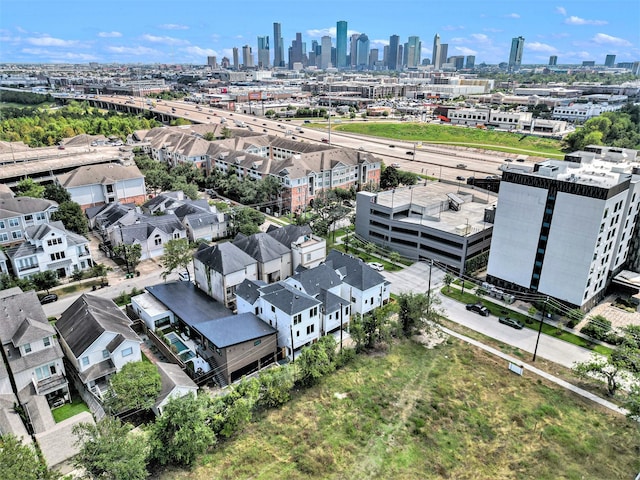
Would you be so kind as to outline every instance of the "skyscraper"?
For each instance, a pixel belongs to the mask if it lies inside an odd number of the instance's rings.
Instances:
[[[608,54],[607,56],[606,54],[605,64],[604,62],[605,67],[614,67],[616,58],[616,55],[612,54]]]
[[[466,69],[473,69],[475,66],[475,56],[473,55],[468,55],[466,58]]]
[[[369,59],[369,67],[370,69],[374,69],[376,65],[376,64],[379,60],[379,50],[377,49],[372,49],[370,50]]]
[[[239,68],[239,54],[238,49],[237,47],[233,47],[232,52],[233,50],[233,68],[236,70],[240,69]]]
[[[388,61],[387,65],[388,69],[393,71],[397,70],[398,66],[398,57],[399,39],[399,35],[391,35],[390,38],[388,56]]]
[[[443,64],[447,63],[448,55],[448,44],[440,44],[439,53],[439,62],[440,68]]]
[[[367,68],[368,64],[369,56],[370,44],[368,36],[364,33],[359,35],[357,42],[357,64],[356,64],[358,68]]]
[[[325,69],[329,68],[331,64],[331,48],[332,50],[331,37],[329,36],[323,36],[321,39],[321,53],[320,68]]]
[[[421,49],[421,44],[420,40],[418,36],[410,36],[406,45],[407,51],[406,55],[407,59],[406,65],[410,68],[414,68],[420,65]]]
[[[432,63],[435,70],[440,69],[441,65],[441,50],[440,37],[437,33],[434,37],[432,55]]]
[[[242,47],[243,64],[245,68],[253,68],[254,66],[254,62],[253,58],[252,49],[250,45],[246,45]]]
[[[357,64],[357,43],[359,36],[359,34],[355,33],[357,34],[352,34],[350,38],[350,65],[353,69]]]
[[[525,39],[521,36],[512,39],[511,49],[509,59],[509,71],[516,71],[520,68],[522,61],[523,50]]]
[[[281,23],[273,23],[274,33],[273,39],[274,55],[274,59],[273,66],[277,68],[278,67],[284,67],[284,59],[283,40],[281,34]]]
[[[293,69],[293,63],[299,63],[303,64],[303,44],[300,32],[297,32],[295,40],[292,41],[291,47],[289,51],[290,52],[289,59],[289,70]]]
[[[217,64],[217,57],[215,56],[208,56],[207,59],[207,65],[213,69],[216,69],[218,65]]]
[[[557,61],[558,57],[554,55],[549,57],[549,66],[555,66],[557,65]]]
[[[347,67],[347,21],[337,21],[336,40],[336,64],[337,68],[343,68]]]
[[[258,68],[268,68],[270,64],[269,43],[269,36],[263,37],[258,37]]]

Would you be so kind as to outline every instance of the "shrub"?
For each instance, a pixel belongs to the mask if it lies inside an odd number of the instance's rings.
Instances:
[[[602,341],[607,341],[611,328],[611,322],[601,315],[597,315],[590,318],[587,324],[581,329],[581,333],[589,336],[594,339]]]

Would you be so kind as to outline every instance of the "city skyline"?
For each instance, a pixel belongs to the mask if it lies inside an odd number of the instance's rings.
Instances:
[[[615,55],[618,62],[640,61],[640,33],[636,19],[640,18],[640,3],[628,0],[607,1],[607,10],[596,8],[596,4],[576,1],[527,1],[510,4],[496,0],[487,2],[461,1],[454,6],[426,4],[418,0],[395,0],[392,9],[387,2],[371,1],[340,2],[329,0],[313,8],[301,8],[300,2],[282,0],[265,3],[252,0],[242,0],[229,4],[214,4],[193,0],[181,2],[179,11],[173,11],[174,4],[163,0],[128,2],[114,0],[106,6],[73,0],[64,0],[54,3],[37,0],[4,0],[0,20],[0,63],[181,63],[205,65],[208,56],[233,59],[233,49],[250,45],[253,51],[253,61],[257,65],[258,37],[269,37],[271,63],[277,42],[274,36],[274,22],[281,25],[283,61],[287,65],[287,52],[298,32],[308,53],[314,40],[320,43],[323,36],[330,36],[333,48],[337,48],[336,27],[338,21],[348,22],[347,40],[354,34],[367,34],[371,49],[379,49],[380,58],[392,35],[398,35],[401,46],[411,37],[420,37],[420,59],[430,58],[433,64],[431,39],[439,33],[441,43],[448,45],[448,56],[475,56],[475,65],[508,62],[512,39],[521,36],[526,38],[521,64],[547,64],[550,56],[558,56],[558,64],[580,64],[586,60],[602,66],[607,55]]]

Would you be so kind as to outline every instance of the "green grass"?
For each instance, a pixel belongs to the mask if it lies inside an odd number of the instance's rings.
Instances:
[[[417,123],[389,123],[362,122],[335,125],[334,130],[412,142],[419,141],[426,143],[458,145],[504,152],[516,155],[521,154],[534,155],[544,157],[552,157],[563,158],[564,154],[561,150],[562,144],[559,140],[516,134],[470,128],[464,128],[447,125],[437,125]]]
[[[604,411],[598,406],[534,376],[509,374],[506,363],[477,349],[451,339],[432,351],[408,341],[393,345],[388,353],[357,357],[350,365],[327,377],[315,388],[295,393],[293,400],[279,409],[262,413],[232,440],[220,443],[190,471],[173,470],[160,473],[161,480],[256,479],[443,479],[613,479],[632,478],[640,468],[640,437],[637,423]]]
[[[52,412],[55,422],[59,423],[82,412],[89,412],[89,409],[82,399],[78,397],[74,397],[72,403],[68,403],[60,407],[53,409]]]
[[[465,292],[463,295],[460,290],[453,288],[449,289],[444,286],[441,290],[442,294],[459,301],[463,303],[474,303],[478,302],[486,306],[493,315],[498,316],[505,316],[504,312],[508,312],[508,316],[518,320],[524,324],[526,328],[537,330],[539,327],[539,322],[534,320],[529,316],[516,311],[511,310],[502,305],[494,303],[484,297],[479,297],[471,293]],[[608,355],[612,352],[611,348],[591,342],[570,332],[566,332],[551,325],[543,323],[542,332],[548,335],[551,335],[559,339],[604,355]]]

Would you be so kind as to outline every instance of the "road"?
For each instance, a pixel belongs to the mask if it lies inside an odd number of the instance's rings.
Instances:
[[[432,292],[441,300],[441,307],[449,319],[468,328],[529,353],[534,352],[537,335],[537,330],[526,328],[519,330],[500,324],[495,316],[484,317],[466,310],[465,305],[439,293],[443,284],[444,272],[434,266],[431,273],[431,284]],[[591,351],[560,340],[552,336],[542,334],[540,340],[537,355],[548,360],[566,367],[571,368],[575,362],[582,362],[590,359],[592,355]],[[391,292],[395,294],[410,292],[415,293],[424,293],[428,290],[429,266],[426,262],[419,262],[399,272],[382,272],[387,280],[391,281]],[[529,356],[525,361],[532,361]]]

